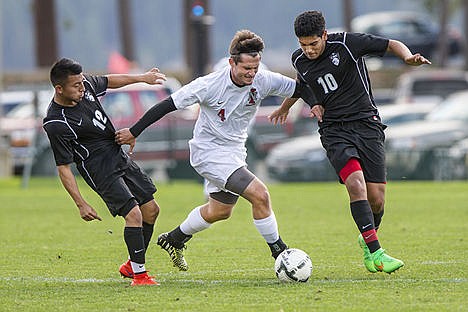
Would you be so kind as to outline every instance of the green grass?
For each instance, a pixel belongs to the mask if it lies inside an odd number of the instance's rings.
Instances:
[[[250,206],[241,198],[230,220],[217,223],[209,229],[196,235],[189,244],[185,254],[190,267],[188,272],[179,272],[172,267],[166,254],[153,242],[147,254],[147,267],[162,285],[158,287],[129,287],[130,280],[119,278],[118,267],[127,257],[123,237],[123,219],[111,217],[101,200],[80,181],[82,193],[98,211],[104,221],[87,223],[80,219],[77,209],[56,178],[32,180],[28,189],[22,189],[19,179],[0,180],[0,248],[2,255],[0,270],[0,311],[295,311],[467,311],[467,260],[468,182],[443,183],[393,182],[388,184],[385,216],[379,235],[381,242],[390,254],[404,260],[407,265],[395,274],[368,274],[361,261],[361,251],[357,244],[357,231],[350,215],[348,200],[344,187],[336,183],[294,184],[273,184],[269,186],[282,237],[290,246],[303,249],[310,254],[315,268],[311,280],[303,284],[280,284],[274,275],[273,262],[266,245],[252,224]],[[158,185],[157,200],[162,208],[155,232],[155,236],[178,225],[192,208],[204,202],[201,185],[187,181]]]

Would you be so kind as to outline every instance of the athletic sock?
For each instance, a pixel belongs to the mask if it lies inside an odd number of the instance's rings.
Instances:
[[[141,264],[130,261],[131,266],[134,274],[141,274],[146,272],[145,265],[146,264]]]
[[[286,244],[282,241],[281,237],[279,237],[278,240],[273,243],[268,243],[269,246],[271,251],[272,257],[276,259],[281,252],[288,248]]]
[[[192,235],[208,228],[212,225],[211,224],[204,220],[201,214],[200,210],[202,206],[198,206],[191,211],[187,217],[180,225],[180,227],[181,231],[187,235]]]
[[[187,241],[189,241],[192,237],[192,235],[188,235],[182,232],[180,228],[180,226],[179,226],[175,228],[175,229],[168,233],[168,237],[172,245],[177,248],[182,248]]]
[[[253,221],[258,231],[263,237],[269,245],[270,244],[274,243],[278,240],[279,236],[277,223],[275,215],[273,211],[272,211],[271,215],[263,219],[258,219]]]
[[[376,231],[379,229],[382,219],[384,213],[384,209],[382,209],[381,212],[377,213],[373,213],[374,218],[374,222]]]
[[[371,253],[374,252],[380,248],[380,246],[375,229],[373,215],[371,208],[367,200],[361,200],[350,203],[351,213],[355,222],[367,245]]]
[[[124,238],[129,254],[131,262],[134,262],[141,265],[145,263],[145,248],[144,244],[143,231],[142,227],[124,227]]]
[[[145,222],[143,222],[143,227],[144,245],[146,250],[148,249],[150,241],[152,237],[154,229],[154,224],[150,224]]]

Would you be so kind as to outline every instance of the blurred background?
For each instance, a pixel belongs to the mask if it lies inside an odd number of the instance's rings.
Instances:
[[[54,160],[40,123],[53,94],[48,78],[49,67],[59,58],[67,57],[79,60],[86,72],[96,74],[138,72],[157,66],[170,77],[164,86],[148,87],[138,85],[109,92],[101,101],[116,128],[131,125],[151,106],[194,78],[227,64],[228,47],[234,33],[245,28],[254,31],[264,39],[266,46],[261,65],[294,78],[290,55],[298,46],[293,29],[293,21],[298,14],[306,10],[321,10],[326,17],[328,32],[349,31],[370,33],[402,41],[414,52],[419,52],[431,59],[434,65],[417,68],[407,67],[391,56],[367,59],[375,99],[387,128],[387,162],[389,179],[440,180],[468,179],[468,54],[466,46],[468,31],[468,0],[403,0],[385,1],[359,0],[294,1],[280,0],[176,0],[172,1],[154,0],[0,0],[0,176],[22,175],[25,180],[31,175],[56,175]],[[300,102],[294,106],[287,123],[283,126],[272,126],[266,117],[283,99],[272,97],[264,101],[250,130],[250,137],[247,143],[249,168],[268,181],[323,181],[336,179],[319,141],[316,122],[308,118],[308,107]],[[188,163],[188,143],[198,111],[196,106],[169,114],[141,135],[135,151],[135,158],[141,166],[157,179],[199,179]]]

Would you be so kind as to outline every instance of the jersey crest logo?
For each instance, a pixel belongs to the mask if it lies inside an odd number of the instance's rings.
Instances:
[[[93,95],[90,92],[86,91],[85,90],[84,98],[89,101],[93,102],[97,101],[96,100]]]
[[[257,90],[255,88],[251,88],[249,93],[249,97],[248,102],[246,106],[252,106],[256,105],[257,97]]]
[[[329,57],[333,65],[338,66],[340,61],[340,57],[339,53],[335,52],[331,54],[330,57]]]

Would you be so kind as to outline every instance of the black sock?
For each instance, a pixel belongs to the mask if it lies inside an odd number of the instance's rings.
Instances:
[[[131,261],[140,264],[145,264],[145,248],[144,243],[143,232],[142,227],[124,227],[124,238],[129,254]]]
[[[375,228],[377,231],[380,226],[384,212],[384,209],[383,209],[378,213],[373,213],[374,219]]]
[[[143,222],[143,227],[144,245],[146,250],[148,249],[150,241],[152,237],[154,228],[154,224],[150,224],[145,222]]]
[[[281,237],[279,237],[277,241],[273,243],[268,243],[269,246],[271,251],[272,256],[275,260],[278,257],[281,252],[288,248],[286,244],[282,241]]]
[[[176,248],[182,248],[186,242],[192,238],[192,235],[188,235],[182,232],[180,228],[180,226],[179,226],[167,234],[171,244],[172,245]]]
[[[373,215],[371,208],[367,200],[361,200],[350,203],[351,213],[356,224],[360,232],[361,233],[365,233],[372,230],[376,231],[375,230]],[[376,240],[368,241],[366,239],[366,243],[371,253],[374,252],[380,248],[380,245],[376,235],[374,235],[375,239]]]

